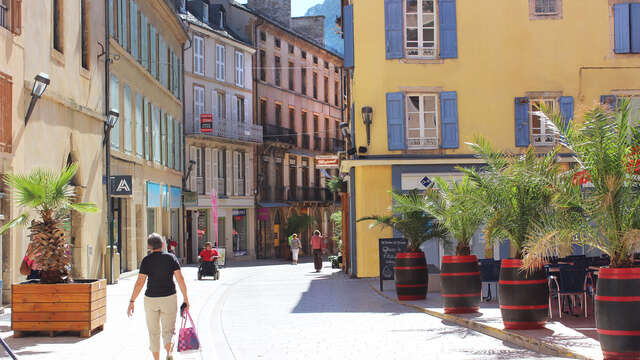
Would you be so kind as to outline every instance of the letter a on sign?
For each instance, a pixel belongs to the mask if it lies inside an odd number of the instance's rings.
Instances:
[[[126,180],[125,179],[121,179],[115,191],[118,192],[131,192],[131,190]]]

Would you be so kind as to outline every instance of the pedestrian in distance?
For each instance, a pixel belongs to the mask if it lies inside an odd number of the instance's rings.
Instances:
[[[35,260],[36,254],[35,249],[31,243],[29,243],[27,250],[21,264],[20,269],[20,273],[27,276],[27,280],[40,280],[41,276],[42,271],[41,271],[40,267]]]
[[[313,235],[310,241],[313,254],[314,258],[314,265],[316,272],[320,272],[322,268],[322,258],[324,247],[324,240],[319,230],[315,230]]]
[[[141,262],[138,278],[134,286],[127,313],[130,318],[134,312],[134,304],[146,281],[147,287],[144,298],[144,306],[149,337],[150,349],[155,360],[160,360],[160,338],[161,334],[167,355],[166,360],[173,360],[173,339],[178,308],[176,290],[173,278],[178,282],[183,298],[184,305],[187,311],[189,306],[186,285],[177,258],[172,254],[164,251],[165,241],[159,234],[155,233],[148,236],[148,245],[150,252]]]
[[[291,235],[291,238],[290,245],[292,256],[292,262],[293,266],[298,264],[298,259],[300,248],[302,247],[301,244],[300,240],[297,235],[295,233]]]

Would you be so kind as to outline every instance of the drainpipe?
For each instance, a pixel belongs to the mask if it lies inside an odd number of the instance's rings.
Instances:
[[[114,284],[113,273],[113,219],[111,199],[110,178],[110,171],[111,155],[110,132],[106,131],[107,124],[105,120],[105,161],[106,185],[107,215],[108,228],[107,232],[109,244],[109,284]],[[105,55],[105,119],[107,119],[109,111],[110,101],[110,42],[110,30],[109,26],[110,22],[109,9],[109,0],[105,0],[105,43],[104,47]]]
[[[253,83],[254,103],[254,107],[255,121],[257,122],[259,107],[258,84],[258,70],[257,66],[253,66]],[[254,178],[257,190],[254,194],[254,199],[258,197],[258,195],[262,194],[262,184],[258,184],[257,180],[263,159],[261,158],[264,154],[264,138],[263,140],[263,150],[254,162],[255,169],[254,174],[256,174]],[[258,18],[254,27],[254,46],[255,50],[254,57],[254,64],[257,65],[259,56],[259,48],[258,27],[264,23],[263,18]],[[258,220],[257,211],[258,207],[254,205],[255,213],[255,228],[262,230],[260,226],[260,221]],[[255,246],[256,250],[260,247],[258,243],[257,237]],[[256,252],[256,258],[259,258],[258,250]],[[266,244],[266,239],[263,240]],[[260,231],[261,235],[262,237],[262,231]],[[266,124],[262,124],[263,127]],[[263,129],[263,135],[264,133],[264,127]],[[256,151],[258,148],[256,145]],[[263,174],[263,180],[265,174]],[[258,154],[257,150],[256,155]]]

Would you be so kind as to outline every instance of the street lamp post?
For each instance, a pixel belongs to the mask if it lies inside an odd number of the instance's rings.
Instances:
[[[104,125],[104,137],[103,144],[106,148],[105,170],[106,176],[106,188],[107,210],[108,226],[109,248],[110,253],[109,266],[109,283],[114,284],[113,273],[113,243],[114,239],[113,232],[113,219],[111,199],[110,163],[111,162],[110,147],[110,134],[111,130],[117,123],[119,116],[117,109],[112,109],[108,112],[107,119]]]
[[[41,73],[36,75],[34,79],[34,84],[31,93],[31,98],[30,103],[25,116],[25,125],[26,125],[32,113],[36,103],[44,93],[47,87],[50,83],[49,75],[45,73]]]

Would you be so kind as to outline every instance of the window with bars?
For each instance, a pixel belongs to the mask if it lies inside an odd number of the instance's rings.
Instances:
[[[531,144],[537,146],[554,145],[556,140],[552,124],[543,115],[541,105],[544,104],[547,109],[552,112],[555,109],[557,109],[556,99],[552,98],[540,98],[538,99],[530,99],[529,104],[530,129],[531,139]]]
[[[225,49],[224,45],[218,44],[216,44],[216,79],[220,81],[224,81],[225,79]]]
[[[406,0],[405,13],[405,41],[407,57],[426,57],[428,58],[437,56],[437,40],[436,11],[435,0]]]
[[[559,10],[558,9],[558,4],[557,0],[535,0],[535,4],[534,13],[536,15],[553,15],[558,14]]]
[[[406,96],[407,136],[407,145],[409,149],[435,149],[439,147],[439,141],[438,94],[409,94]]]

